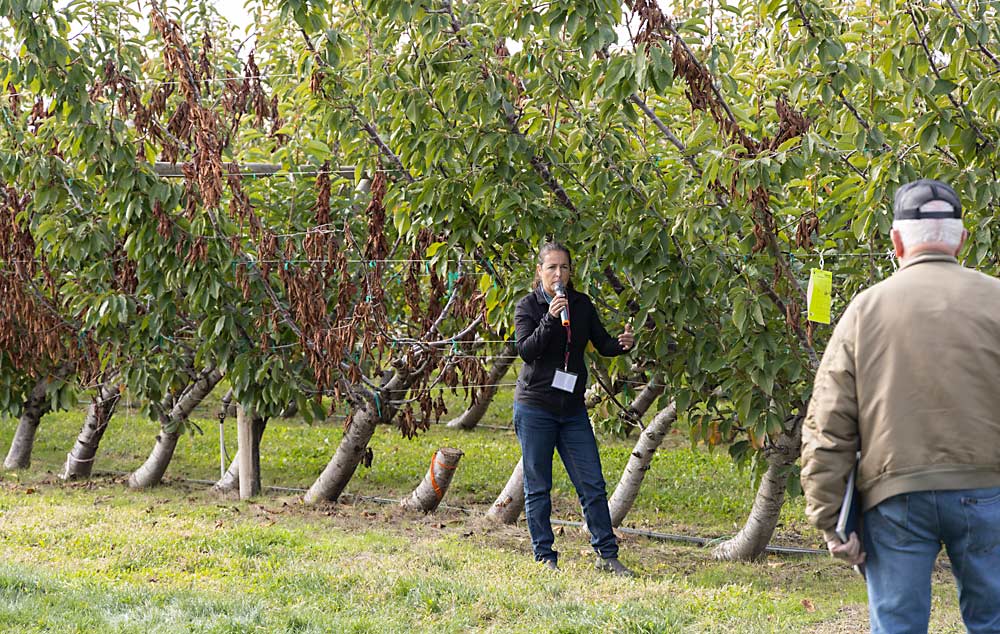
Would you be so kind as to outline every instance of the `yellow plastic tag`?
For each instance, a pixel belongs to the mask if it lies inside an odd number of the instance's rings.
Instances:
[[[819,269],[811,269],[810,277],[807,289],[808,320],[820,323],[829,324],[831,320],[831,313],[832,273]]]

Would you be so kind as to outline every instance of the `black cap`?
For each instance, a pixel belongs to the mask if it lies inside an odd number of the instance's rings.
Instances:
[[[962,211],[960,199],[952,187],[940,181],[931,179],[921,179],[903,185],[896,190],[894,201],[894,220],[900,220],[934,218],[952,218],[961,219]]]

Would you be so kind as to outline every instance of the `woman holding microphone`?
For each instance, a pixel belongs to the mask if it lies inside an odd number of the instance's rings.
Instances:
[[[557,571],[558,552],[553,549],[554,537],[550,523],[553,452],[557,450],[577,492],[591,536],[591,544],[599,556],[597,569],[623,576],[635,576],[618,559],[618,546],[612,527],[598,449],[584,401],[587,378],[583,352],[590,341],[602,356],[623,355],[634,346],[634,334],[630,325],[615,339],[605,330],[589,296],[574,290],[571,281],[571,257],[567,247],[551,241],[540,248],[536,268],[535,287],[517,303],[515,314],[517,352],[524,362],[517,381],[513,415],[515,430],[522,449],[524,475],[525,511],[535,559]]]

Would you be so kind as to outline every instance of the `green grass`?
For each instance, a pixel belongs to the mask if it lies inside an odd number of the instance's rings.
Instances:
[[[486,528],[475,516],[448,508],[424,517],[348,495],[341,504],[309,508],[295,494],[270,492],[249,503],[212,497],[205,486],[182,480],[218,478],[218,423],[208,405],[195,418],[206,433],[182,438],[165,486],[139,493],[125,489],[122,476],[100,476],[85,483],[63,483],[54,477],[82,422],[82,412],[49,415],[39,429],[32,469],[0,476],[0,631],[35,632],[799,632],[855,632],[866,624],[864,586],[849,569],[823,556],[771,556],[756,565],[713,562],[707,549],[628,536],[622,543],[622,559],[641,573],[640,579],[620,581],[594,571],[586,537],[575,529],[556,530],[563,574],[551,575],[532,562],[525,527]],[[743,523],[754,494],[748,474],[734,468],[725,453],[689,449],[681,433],[672,435],[657,456],[627,524],[710,537],[729,536]],[[375,459],[370,469],[361,468],[347,490],[355,495],[400,498],[417,485],[436,447],[455,446],[466,452],[445,502],[482,512],[497,495],[519,455],[512,431],[489,429],[457,433],[437,425],[411,441],[389,428],[379,429],[372,443]],[[330,458],[342,433],[339,424],[310,425],[277,419],[270,422],[262,444],[263,483],[306,488]],[[97,472],[126,473],[142,463],[152,446],[157,427],[122,408],[111,424],[98,455]],[[953,585],[942,570],[936,574],[933,631],[961,631]],[[801,500],[792,500],[785,508],[776,541],[814,547],[820,538],[803,520]],[[600,437],[606,477],[612,488],[630,452],[632,442]],[[579,519],[578,505],[564,471],[557,466],[554,492],[556,517]],[[502,394],[488,424],[509,425],[509,395]],[[1,420],[0,447],[8,447],[15,421]],[[226,421],[227,447],[235,452],[233,421]]]

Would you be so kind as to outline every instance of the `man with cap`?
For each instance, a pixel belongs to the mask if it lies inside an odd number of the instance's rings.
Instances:
[[[939,181],[924,179],[902,186],[896,191],[891,239],[901,267],[892,276],[860,293],[844,311],[823,354],[804,424],[801,477],[809,521],[823,532],[831,554],[849,563],[866,565],[871,630],[876,633],[927,632],[931,597],[931,573],[942,545],[947,551],[958,588],[962,616],[969,633],[1000,633],[1000,326],[1000,281],[960,265],[956,257],[968,235],[962,224],[960,199],[951,187]],[[848,478],[858,454],[857,489],[862,499],[862,536],[852,533],[844,544],[834,530]]]

